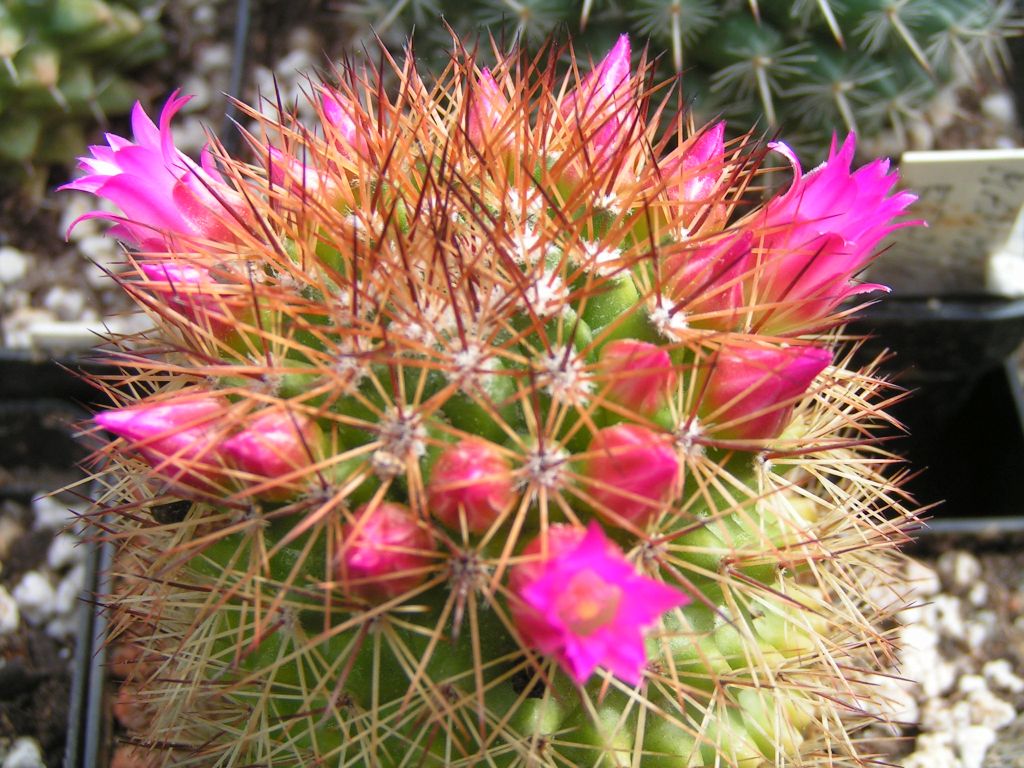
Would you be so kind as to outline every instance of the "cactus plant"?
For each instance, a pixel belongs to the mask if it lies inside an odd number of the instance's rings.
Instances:
[[[107,118],[127,114],[135,100],[137,88],[128,77],[142,65],[160,58],[166,51],[158,18],[163,3],[148,0],[7,0],[0,9],[0,186],[11,188],[31,178],[38,187],[46,182],[45,173],[32,173],[56,164],[71,165],[97,123],[106,124]]]
[[[630,68],[630,43],[624,35],[593,69],[558,74],[558,50],[538,58],[510,56],[483,70],[464,51],[429,85],[412,64],[385,59],[401,86],[389,93],[376,71],[348,69],[312,94],[320,124],[303,126],[285,112],[247,136],[260,161],[243,163],[212,146],[199,164],[174,149],[168,128],[183,99],[171,96],[156,125],[136,106],[133,140],[116,137],[81,162],[88,174],[68,186],[107,198],[122,209],[113,232],[134,250],[119,282],[154,320],[154,332],[116,341],[124,373],[97,381],[116,403],[94,422],[115,437],[94,456],[100,492],[92,520],[118,547],[117,589],[104,597],[115,638],[130,644],[137,665],[122,693],[133,745],[148,747],[153,764],[219,766],[645,766],[862,765],[856,733],[880,707],[870,675],[891,652],[887,621],[899,605],[898,548],[915,519],[886,469],[894,459],[871,439],[893,394],[871,371],[854,368],[835,329],[850,310],[847,299],[880,288],[853,278],[912,201],[880,159],[851,171],[854,138],[834,145],[827,164],[805,174],[788,146],[725,141],[723,125],[658,134],[657,88]],[[762,205],[753,190],[770,148],[793,170],[789,187]]]
[[[563,27],[577,31],[576,48],[593,52],[609,43],[609,29],[631,29],[658,49],[669,49],[659,68],[663,75],[686,70],[688,88],[684,95],[706,117],[720,113],[742,126],[757,124],[768,133],[778,132],[818,160],[827,152],[827,137],[834,131],[857,131],[864,139],[890,147],[926,149],[918,126],[930,124],[930,106],[941,92],[970,83],[977,84],[1001,77],[1008,64],[1007,38],[1021,33],[1021,17],[1012,0],[860,0],[839,3],[828,0],[651,0],[622,4],[601,0],[490,0],[453,4],[416,2],[381,4],[371,0],[349,0],[341,5],[341,17],[353,40],[371,31],[396,46],[416,27],[418,36],[429,37],[432,20],[440,17],[464,34],[491,34],[503,40],[541,39]],[[436,49],[444,50],[443,40],[432,39]]]

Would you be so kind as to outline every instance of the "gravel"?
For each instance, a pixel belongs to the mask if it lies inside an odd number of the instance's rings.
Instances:
[[[63,764],[73,655],[85,578],[84,562],[88,551],[75,531],[75,519],[66,500],[44,496],[41,490],[38,499],[29,505],[8,499],[0,507],[0,768],[55,768]]]

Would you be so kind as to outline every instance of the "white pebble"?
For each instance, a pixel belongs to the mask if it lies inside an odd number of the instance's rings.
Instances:
[[[33,625],[40,625],[54,615],[56,607],[56,593],[52,585],[45,575],[37,571],[28,571],[14,588],[12,595],[17,603],[21,614],[27,622]]]
[[[969,588],[981,578],[982,570],[980,562],[972,554],[962,551],[952,551],[942,555],[938,562],[938,569],[940,573],[948,577],[951,581],[953,586],[961,590]]]
[[[906,573],[906,578],[913,590],[913,596],[921,598],[930,597],[938,593],[941,589],[941,582],[938,572],[933,568],[914,559],[907,562]]]
[[[32,334],[35,327],[41,323],[55,322],[54,314],[44,309],[28,306],[16,309],[8,314],[5,319],[3,329],[4,335],[3,342],[8,348],[23,349],[31,348],[33,344]]]
[[[12,545],[24,532],[22,525],[18,521],[11,517],[5,516],[0,516],[0,565],[7,555]]]
[[[95,196],[84,192],[63,192],[60,197],[64,202],[64,206],[58,227],[58,234],[61,239],[66,238],[74,242],[79,242],[87,238],[98,235],[103,227],[102,221],[98,219],[85,219],[75,224],[76,220],[99,207]]]
[[[996,739],[996,734],[993,729],[985,726],[975,725],[957,731],[955,735],[955,745],[958,751],[962,768],[982,768],[986,752]]]
[[[200,29],[210,29],[216,24],[216,9],[211,5],[204,4],[199,6],[193,10],[192,16],[192,20],[195,26]]]
[[[1015,674],[1009,661],[1005,659],[997,659],[986,662],[982,669],[983,676],[997,689],[1014,693],[1024,692],[1024,679]]]
[[[970,604],[976,607],[981,607],[988,601],[988,585],[983,581],[979,581],[970,589],[967,595],[967,599]]]
[[[82,238],[77,244],[79,252],[87,258],[103,265],[108,265],[114,262],[124,262],[123,252],[116,239],[101,234]]]
[[[909,625],[904,628],[901,634],[900,673],[907,678],[918,682],[925,697],[930,698],[938,696],[951,688],[957,679],[954,668],[941,657],[938,648],[939,637],[935,629],[922,623]]]
[[[996,729],[1002,728],[1015,720],[1017,715],[1015,708],[1012,704],[986,690],[971,693],[968,698],[970,724]]]
[[[984,644],[992,635],[998,624],[998,619],[992,611],[983,610],[977,612],[973,619],[965,623],[963,638],[971,650],[980,650]]]
[[[60,529],[75,521],[77,518],[67,503],[54,496],[42,495],[32,501],[32,509],[35,521],[34,529]]]
[[[945,734],[935,734],[927,733],[919,736],[917,740],[917,748],[915,752],[905,758],[902,764],[904,768],[962,768],[956,755],[951,746],[949,736]]]
[[[930,102],[928,106],[928,119],[940,131],[948,127],[961,117],[961,112],[957,95],[954,89],[947,88],[940,91]]]
[[[201,112],[207,109],[210,105],[213,91],[207,79],[196,74],[183,79],[181,83],[181,90],[192,97],[183,108],[183,113],[187,114]]]
[[[79,319],[86,307],[88,299],[81,290],[63,285],[53,285],[43,296],[42,305],[51,311],[62,321],[71,321]]]
[[[31,261],[31,256],[10,246],[0,247],[0,283],[11,284],[21,279],[27,274]]]
[[[16,631],[19,625],[20,619],[20,614],[17,602],[12,595],[8,592],[6,588],[0,585],[0,636],[12,633]]]
[[[964,638],[966,631],[960,598],[945,594],[939,594],[933,598],[932,606],[935,612],[936,625],[940,632],[946,636],[956,639]]]
[[[47,563],[52,570],[60,570],[70,565],[80,563],[85,557],[86,551],[76,536],[66,533],[59,533],[53,539],[47,553]]]
[[[196,67],[199,72],[206,73],[215,70],[222,70],[230,68],[232,57],[232,51],[230,45],[226,44],[210,44],[201,48],[196,58]]]
[[[13,743],[2,762],[2,768],[46,768],[38,741],[30,737],[19,737]]]
[[[60,582],[55,592],[54,606],[59,616],[73,616],[79,604],[79,599],[85,584],[85,565],[79,564],[70,570]]]
[[[1016,124],[1016,111],[1013,99],[1009,92],[1002,91],[987,95],[981,101],[980,106],[982,114],[986,117],[1002,126],[1012,126]]]
[[[963,693],[988,692],[988,687],[985,678],[979,675],[971,674],[965,674],[960,677],[958,684],[958,690]]]
[[[70,614],[56,616],[48,621],[45,627],[45,631],[46,635],[59,641],[68,639],[76,635],[79,628],[79,620],[77,614],[74,613]]]

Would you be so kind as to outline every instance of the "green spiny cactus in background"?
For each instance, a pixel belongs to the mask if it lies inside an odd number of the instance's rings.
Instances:
[[[882,287],[851,281],[912,200],[880,159],[852,172],[853,138],[832,149],[828,163],[805,175],[788,146],[725,141],[721,122],[693,132],[682,117],[663,135],[658,88],[632,71],[625,34],[591,73],[557,74],[558,50],[536,59],[514,56],[481,70],[464,51],[428,86],[411,63],[387,62],[400,86],[390,93],[375,70],[347,70],[314,93],[318,125],[250,113],[264,128],[248,137],[261,161],[247,164],[212,148],[198,165],[172,147],[169,124],[184,100],[172,95],[157,126],[136,106],[134,142],[115,137],[80,162],[88,174],[67,186],[105,196],[122,209],[113,232],[135,250],[120,283],[155,322],[154,332],[119,342],[122,373],[99,382],[117,405],[94,419],[117,439],[98,451],[96,526],[118,546],[115,593],[105,596],[115,638],[133,647],[136,663],[120,705],[133,707],[131,742],[148,747],[153,765],[638,767],[865,765],[856,733],[880,707],[869,673],[892,655],[886,627],[899,604],[899,546],[913,522],[873,433],[886,422],[887,385],[836,350],[847,298]],[[787,160],[795,177],[763,206],[752,189],[769,148]]]
[[[384,4],[371,0],[345,0],[340,13],[353,41],[372,32],[396,47],[416,28],[421,50],[445,50],[443,37],[437,37],[441,17],[459,33],[512,40],[541,40],[562,28],[576,31],[576,50],[593,52],[607,48],[615,30],[631,30],[658,50],[671,51],[658,65],[662,77],[685,70],[687,86],[684,95],[707,119],[719,113],[741,125],[755,125],[769,133],[778,132],[801,148],[823,158],[832,132],[856,131],[867,142],[884,132],[887,147],[908,148],[908,126],[927,123],[929,106],[940,92],[955,85],[1001,77],[1008,65],[1006,39],[1021,32],[1021,19],[1012,0],[765,0],[640,0],[626,4],[605,0],[484,0],[459,3],[417,0]]]
[[[155,0],[8,0],[0,6],[0,188],[11,189],[31,178],[37,188],[46,183],[44,168],[58,163],[69,167],[86,146],[87,136],[111,117],[126,114],[136,99],[137,87],[130,79],[130,74],[144,64],[159,58],[166,52],[162,30],[157,19],[163,3]]]

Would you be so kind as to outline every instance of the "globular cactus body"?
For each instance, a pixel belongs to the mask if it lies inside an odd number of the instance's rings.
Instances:
[[[459,58],[429,87],[410,65],[392,65],[401,87],[389,95],[373,72],[351,73],[316,94],[320,126],[264,119],[265,135],[248,137],[262,161],[247,164],[213,152],[197,165],[169,143],[169,121],[182,101],[172,96],[157,127],[137,109],[134,142],[116,138],[82,162],[89,175],[69,185],[110,198],[125,211],[116,233],[135,249],[121,283],[154,318],[156,332],[123,344],[125,371],[107,389],[120,405],[95,417],[117,439],[100,451],[103,527],[119,541],[119,587],[109,598],[115,634],[142,650],[132,689],[153,715],[131,735],[163,763],[176,765],[501,766],[663,766],[860,764],[854,733],[874,695],[864,676],[888,647],[871,583],[894,559],[910,515],[881,471],[891,460],[871,439],[883,416],[884,384],[834,352],[845,299],[870,289],[852,280],[914,197],[890,192],[895,180],[881,160],[851,172],[853,137],[835,147],[826,165],[806,175],[785,145],[775,147],[794,169],[789,188],[761,206],[749,188],[765,152],[746,142],[726,146],[721,125],[659,136],[651,84],[631,72],[629,42],[624,36],[591,72],[558,78],[553,65],[509,57],[488,71]]]

